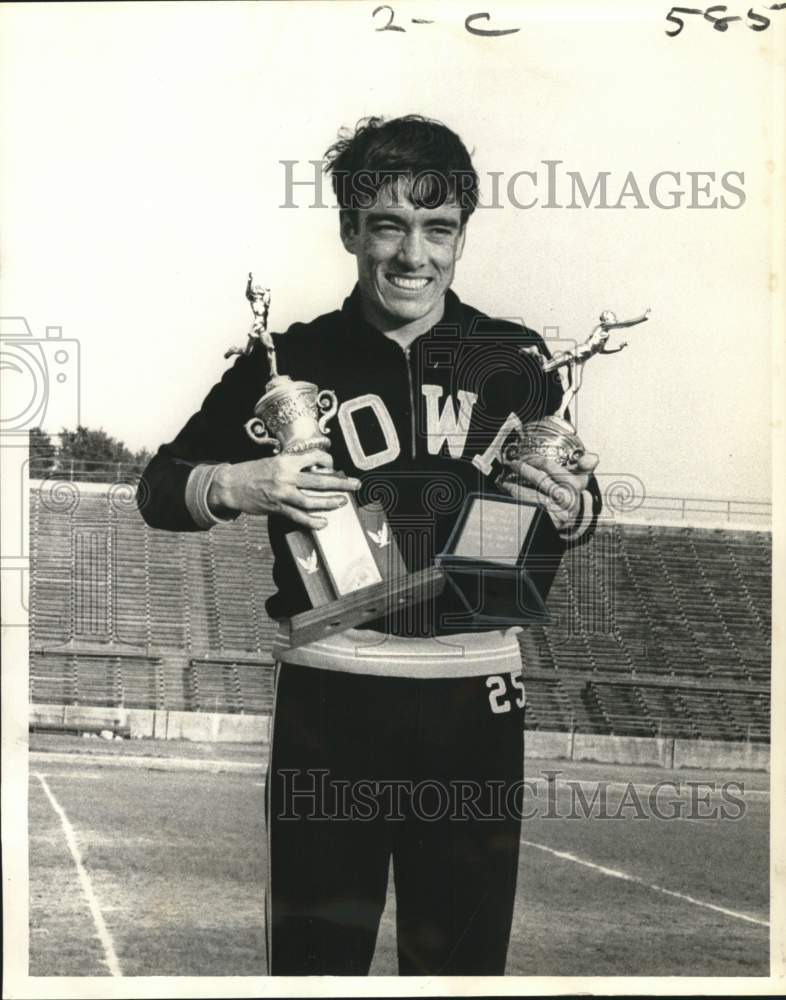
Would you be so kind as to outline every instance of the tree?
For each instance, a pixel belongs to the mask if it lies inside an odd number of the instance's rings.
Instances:
[[[149,462],[153,458],[153,453],[144,447],[135,453],[133,461],[133,471],[138,474],[142,473]]]
[[[94,430],[81,425],[75,431],[63,430],[60,436],[60,444],[56,457],[56,473],[74,480],[111,481],[119,475],[140,475],[152,455],[145,447],[134,453],[121,441],[114,438],[101,429]]]
[[[57,448],[52,442],[48,434],[40,428],[36,427],[29,430],[30,479],[43,479],[47,478],[55,466]]]

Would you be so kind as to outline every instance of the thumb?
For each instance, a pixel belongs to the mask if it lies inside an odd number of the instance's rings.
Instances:
[[[573,474],[589,474],[593,472],[599,463],[599,457],[596,453],[585,452],[578,461]]]

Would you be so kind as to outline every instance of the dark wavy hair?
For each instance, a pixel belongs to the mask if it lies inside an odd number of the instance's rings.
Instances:
[[[455,201],[461,209],[461,220],[464,225],[478,204],[478,178],[469,153],[459,136],[441,122],[418,115],[408,115],[387,121],[379,116],[359,120],[354,130],[342,128],[337,139],[325,153],[326,167],[340,208],[353,214],[356,225],[358,209],[370,207],[380,189],[389,184],[396,191],[399,178],[405,180],[406,199],[417,207],[434,208],[449,201]]]

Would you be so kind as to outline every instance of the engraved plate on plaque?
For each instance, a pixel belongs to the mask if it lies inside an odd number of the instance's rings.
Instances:
[[[370,585],[382,582],[382,577],[377,566],[355,509],[351,501],[342,507],[319,513],[328,522],[325,527],[312,533],[337,596],[343,596]]]
[[[537,508],[514,503],[500,502],[496,499],[476,497],[471,502],[462,524],[461,536],[457,539],[452,555],[460,558],[477,559],[510,566],[517,565]]]

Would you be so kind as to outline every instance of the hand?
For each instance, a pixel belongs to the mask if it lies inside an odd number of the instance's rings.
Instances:
[[[586,452],[580,460],[575,471],[571,472],[557,462],[538,455],[528,455],[525,461],[511,462],[506,467],[516,474],[517,480],[500,483],[502,488],[516,499],[542,503],[547,509],[557,529],[563,531],[572,527],[580,509],[580,495],[587,487],[590,475],[598,463],[598,455]]]
[[[309,512],[335,509],[347,503],[347,496],[335,496],[336,492],[356,491],[361,481],[333,472],[333,460],[329,453],[316,449],[298,455],[285,454],[221,467],[216,473],[208,494],[208,504],[214,509],[219,507],[250,514],[282,514],[300,526],[318,530],[328,524],[325,519]],[[316,491],[325,495],[306,494],[303,490]],[[327,471],[304,471],[315,466]]]

